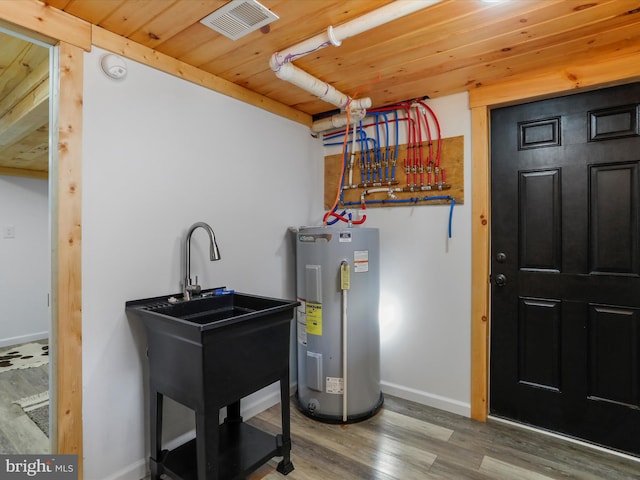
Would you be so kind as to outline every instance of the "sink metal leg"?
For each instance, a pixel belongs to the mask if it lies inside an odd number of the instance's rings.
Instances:
[[[290,413],[289,390],[289,372],[287,371],[286,376],[284,376],[280,379],[281,401],[281,416],[282,436],[278,435],[279,444],[278,446],[281,451],[281,454],[283,458],[277,467],[277,471],[285,475],[286,475],[295,469],[290,457],[291,448],[290,427]]]
[[[205,411],[196,411],[196,434],[197,476],[198,480],[218,480],[219,468],[217,459],[219,448],[219,432],[218,428],[219,408],[211,408],[207,407]]]
[[[152,388],[150,390],[150,450],[151,456],[150,460],[151,480],[159,480],[161,476],[164,472],[162,464],[163,457],[161,441],[162,433],[163,407],[163,395]]]
[[[227,406],[227,414],[225,420],[225,422],[229,423],[234,422],[239,423],[244,420],[240,414],[241,407],[240,406],[240,399],[239,401],[234,402]]]

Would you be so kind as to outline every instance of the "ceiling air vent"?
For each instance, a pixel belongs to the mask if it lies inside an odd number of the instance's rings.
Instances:
[[[201,23],[229,38],[235,40],[280,18],[255,0],[234,0],[220,8],[201,20]]]

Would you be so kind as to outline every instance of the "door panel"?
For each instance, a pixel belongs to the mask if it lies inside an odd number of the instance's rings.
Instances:
[[[560,380],[561,376],[560,363],[561,359],[560,348],[561,302],[556,300],[521,298],[520,303],[518,323],[519,382],[554,391],[560,391]]]
[[[597,305],[590,305],[588,331],[589,353],[589,375],[588,396],[591,400],[616,403],[634,408],[640,408],[638,388],[640,384],[640,370],[638,364],[640,340],[638,323],[639,319],[638,310],[615,308]]]
[[[490,413],[581,438],[605,446],[640,455],[640,149],[639,124],[640,84],[634,84],[494,110],[491,118],[492,278],[490,396]]]
[[[526,172],[519,172],[519,240],[520,268],[530,270],[543,270],[559,272],[561,268],[561,219],[560,170],[556,169],[551,169],[542,171]]]
[[[628,164],[618,164],[598,166],[592,166],[590,170],[590,249],[591,273],[626,274],[638,275],[640,271],[638,250],[639,246],[638,240],[638,161]]]

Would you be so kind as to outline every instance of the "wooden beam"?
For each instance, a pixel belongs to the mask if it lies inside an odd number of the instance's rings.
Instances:
[[[488,408],[488,362],[489,292],[489,215],[490,211],[489,198],[489,123],[487,107],[477,107],[472,109],[472,128],[471,132],[472,144],[472,262],[471,349],[471,418],[481,421],[486,421]]]
[[[469,91],[469,105],[471,109],[480,106],[503,106],[512,104],[521,103],[525,100],[532,101],[587,90],[640,81],[640,64],[638,58],[638,53],[586,64],[569,65],[559,70],[548,71],[537,74],[515,77],[498,84],[482,86]]]
[[[2,98],[0,98],[0,117],[2,117],[6,112],[17,104],[20,100],[26,96],[33,90],[44,82],[47,86],[49,78],[49,63],[48,52],[46,48],[31,44],[30,47],[34,47],[38,49],[45,50],[45,58],[27,72],[24,72],[23,75],[13,76],[12,83],[18,83]],[[0,84],[4,83],[6,71],[0,75]],[[8,69],[13,69],[15,64],[20,62],[14,62]],[[25,58],[21,54],[20,63]]]
[[[89,51],[91,47],[91,24],[58,9],[44,4],[36,0],[1,0],[0,5],[0,25],[15,31],[17,26],[28,30],[27,35],[33,37],[32,32],[36,32],[42,35],[35,35],[36,39],[52,44],[59,40]]]
[[[0,167],[0,176],[11,176],[28,178],[41,179],[48,179],[48,171],[41,171],[25,169],[15,168]]]
[[[74,454],[78,456],[79,479],[82,479],[83,442],[82,421],[82,301],[81,256],[82,225],[81,220],[81,180],[83,76],[83,51],[78,47],[62,42],[59,48],[60,85],[58,123],[58,163],[54,162],[55,169],[52,173],[53,197],[57,199],[57,210],[51,215],[54,219],[54,283],[58,290],[54,291],[53,328],[58,347],[53,349],[57,373],[54,391],[55,399],[52,405],[57,421],[53,442],[55,452],[61,454]]]
[[[3,116],[0,119],[0,148],[10,145],[18,141],[22,138],[38,129],[49,122],[49,88],[48,81],[44,81],[39,85]]]
[[[304,125],[310,126],[312,122],[312,116],[252,91],[159,52],[115,34],[97,26],[93,26],[92,40],[94,45],[122,56],[152,67],[167,73],[228,96]]]

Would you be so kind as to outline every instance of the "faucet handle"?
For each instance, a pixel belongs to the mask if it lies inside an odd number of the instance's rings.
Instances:
[[[190,277],[188,280],[188,286],[187,284],[186,289],[190,294],[194,294],[199,295],[201,292],[201,287],[198,283],[198,277],[196,274],[195,279],[195,283],[192,283],[192,281]]]

